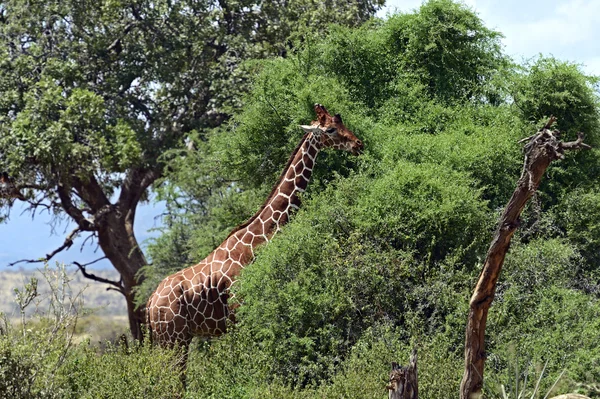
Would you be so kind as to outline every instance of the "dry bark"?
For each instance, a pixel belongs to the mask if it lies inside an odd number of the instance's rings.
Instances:
[[[387,388],[389,391],[389,399],[418,399],[418,387],[417,364],[417,352],[414,348],[410,358],[410,364],[406,367],[399,366],[396,362],[392,363],[392,371],[390,375],[390,382]]]
[[[473,399],[482,397],[483,376],[485,357],[485,329],[488,311],[494,297],[498,278],[513,235],[519,225],[519,217],[527,202],[537,189],[545,171],[553,160],[564,158],[564,151],[590,147],[583,143],[583,134],[579,132],[577,141],[565,142],[560,141],[560,131],[549,129],[556,119],[552,117],[544,127],[534,135],[520,142],[529,142],[524,147],[525,159],[522,173],[516,188],[505,209],[500,219],[497,230],[491,244],[479,279],[471,298],[466,330],[465,353],[465,369],[460,388],[460,399]]]

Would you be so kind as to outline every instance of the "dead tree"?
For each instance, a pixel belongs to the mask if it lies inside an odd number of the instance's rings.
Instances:
[[[591,147],[583,143],[583,133],[578,133],[578,140],[571,142],[560,142],[560,131],[550,129],[556,118],[551,117],[547,124],[534,135],[519,142],[527,142],[524,148],[525,158],[523,170],[517,186],[500,219],[497,230],[489,248],[483,268],[471,299],[466,331],[465,352],[465,369],[460,388],[460,399],[467,399],[481,398],[482,390],[485,356],[485,329],[488,311],[494,297],[498,278],[513,235],[519,225],[519,217],[527,202],[537,189],[544,173],[551,162],[557,159],[563,159],[565,151]]]
[[[399,366],[396,362],[392,363],[392,371],[390,377],[390,382],[387,388],[389,391],[389,399],[418,399],[417,356],[416,348],[413,351],[410,357],[410,364],[406,367]]]

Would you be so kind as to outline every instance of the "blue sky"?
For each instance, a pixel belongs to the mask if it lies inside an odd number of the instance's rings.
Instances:
[[[59,247],[64,242],[64,238],[74,229],[75,225],[71,223],[53,221],[47,213],[36,214],[33,219],[29,212],[24,211],[25,207],[21,203],[17,202],[11,212],[10,220],[6,223],[0,225],[0,269],[5,268],[7,264],[21,259],[30,259],[43,257],[48,253]],[[164,205],[152,203],[139,206],[136,215],[136,221],[134,226],[136,237],[143,247],[150,237],[156,236],[157,232],[153,231],[158,225],[156,217],[163,211]],[[51,262],[56,261],[69,264],[75,261],[82,263],[90,262],[103,256],[102,250],[98,249],[95,241],[91,246],[89,240],[82,249],[82,244],[86,236],[83,236],[76,240],[71,248],[56,255]],[[43,264],[26,264],[22,263],[12,268],[38,268]],[[93,268],[113,267],[106,259],[94,265]]]
[[[501,32],[506,37],[502,40],[505,47],[505,52],[518,61],[529,59],[539,54],[552,55],[560,59],[572,61],[583,65],[585,71],[589,74],[600,75],[600,0],[465,0],[462,2],[475,11],[488,27]],[[407,11],[420,7],[422,0],[388,0],[385,9],[379,12],[378,16],[385,16],[387,12],[393,12],[395,8],[400,11]]]
[[[503,42],[506,53],[518,61],[529,59],[541,53],[581,64],[588,74],[600,75],[600,0],[566,0],[562,1],[520,0],[466,0],[463,2],[478,13],[488,27],[498,30],[504,34]],[[0,225],[0,268],[4,267],[10,262],[24,258],[39,258],[61,245],[65,236],[74,227],[65,223],[55,226],[50,225],[51,218],[47,215],[37,215],[33,221],[29,213],[22,214],[22,207],[18,204],[13,211],[9,222]],[[157,225],[155,219],[163,207],[150,204],[140,207],[137,213],[135,230],[138,241],[143,242],[156,233],[148,231]],[[69,251],[57,255],[54,260],[67,263],[74,261],[87,262],[100,257],[102,252],[94,253],[95,246],[86,246],[80,254],[81,237]],[[412,10],[420,6],[421,0],[391,0],[378,15],[384,17],[388,12]],[[97,266],[111,267],[108,261],[104,261]],[[22,267],[36,267],[40,265],[29,266],[23,264]]]

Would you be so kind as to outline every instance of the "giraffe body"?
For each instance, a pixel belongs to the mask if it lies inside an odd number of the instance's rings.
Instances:
[[[232,310],[228,303],[230,287],[243,268],[253,261],[255,248],[269,241],[273,236],[289,219],[292,212],[300,206],[299,193],[304,192],[310,179],[318,153],[322,148],[329,147],[349,151],[357,155],[362,149],[363,145],[343,124],[339,115],[331,116],[322,105],[315,104],[318,119],[309,126],[301,126],[307,133],[292,154],[278,182],[262,207],[254,216],[234,230],[225,241],[197,265],[189,267],[165,278],[150,298],[147,305],[147,316],[153,340],[165,346],[188,346],[194,335],[209,338],[225,334],[227,321],[233,318]]]

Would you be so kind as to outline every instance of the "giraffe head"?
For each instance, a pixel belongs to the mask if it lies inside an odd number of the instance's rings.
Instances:
[[[26,199],[16,186],[13,181],[9,176],[7,172],[2,172],[0,175],[0,198],[9,199],[9,200],[15,198],[19,199],[24,201]]]
[[[336,149],[348,151],[355,155],[359,155],[363,149],[363,143],[343,124],[341,116],[338,114],[331,116],[324,106],[320,104],[315,104],[314,108],[317,115],[317,120],[311,122],[311,125],[301,125],[302,129],[309,133],[311,133],[320,139],[321,148],[331,147]]]

